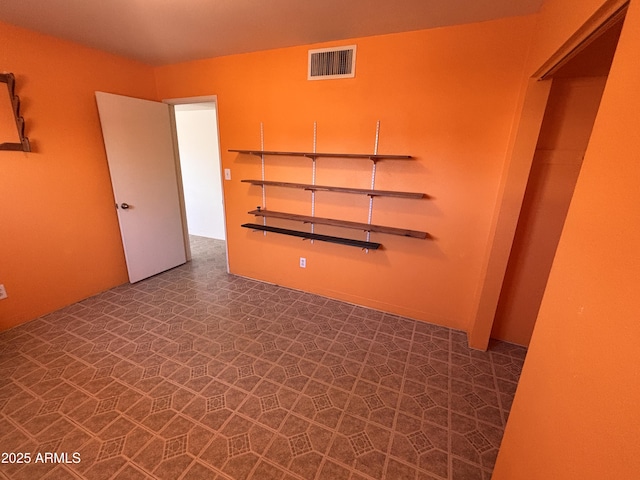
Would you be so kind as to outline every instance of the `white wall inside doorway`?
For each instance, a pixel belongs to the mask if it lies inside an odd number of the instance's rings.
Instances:
[[[189,234],[225,240],[224,213],[220,169],[220,161],[216,106],[214,102],[182,104],[175,105],[176,126],[188,229]]]

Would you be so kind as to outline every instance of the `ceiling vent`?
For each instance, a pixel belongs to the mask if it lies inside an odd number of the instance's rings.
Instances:
[[[350,46],[318,49],[309,50],[308,59],[308,80],[351,78],[355,77],[355,68],[356,48],[355,44]]]

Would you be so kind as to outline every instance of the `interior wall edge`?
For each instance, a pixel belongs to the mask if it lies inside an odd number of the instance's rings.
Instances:
[[[492,327],[517,225],[535,149],[551,87],[551,81],[541,82],[536,79],[529,79],[518,125],[514,132],[514,142],[512,151],[508,158],[508,170],[504,177],[504,182],[494,215],[495,221],[492,233],[489,253],[485,263],[486,274],[482,283],[476,311],[468,328],[469,345],[473,348],[484,350],[488,347]]]

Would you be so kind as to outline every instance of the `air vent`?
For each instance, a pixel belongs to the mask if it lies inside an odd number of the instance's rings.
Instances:
[[[356,45],[342,47],[318,49],[309,50],[308,63],[308,79],[313,80],[326,79],[353,78],[355,74]]]

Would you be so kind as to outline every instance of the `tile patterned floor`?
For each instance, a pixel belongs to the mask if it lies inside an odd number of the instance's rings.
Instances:
[[[7,453],[30,452],[31,463],[13,463],[18,458],[3,454],[0,470],[1,478],[92,479],[229,479],[334,480],[401,479],[405,480],[489,479],[525,354],[525,349],[496,341],[486,353],[468,349],[464,333],[226,274],[223,242],[194,237],[194,262],[133,285],[122,286],[0,334],[0,451]],[[74,463],[73,452],[79,453],[80,463]]]

